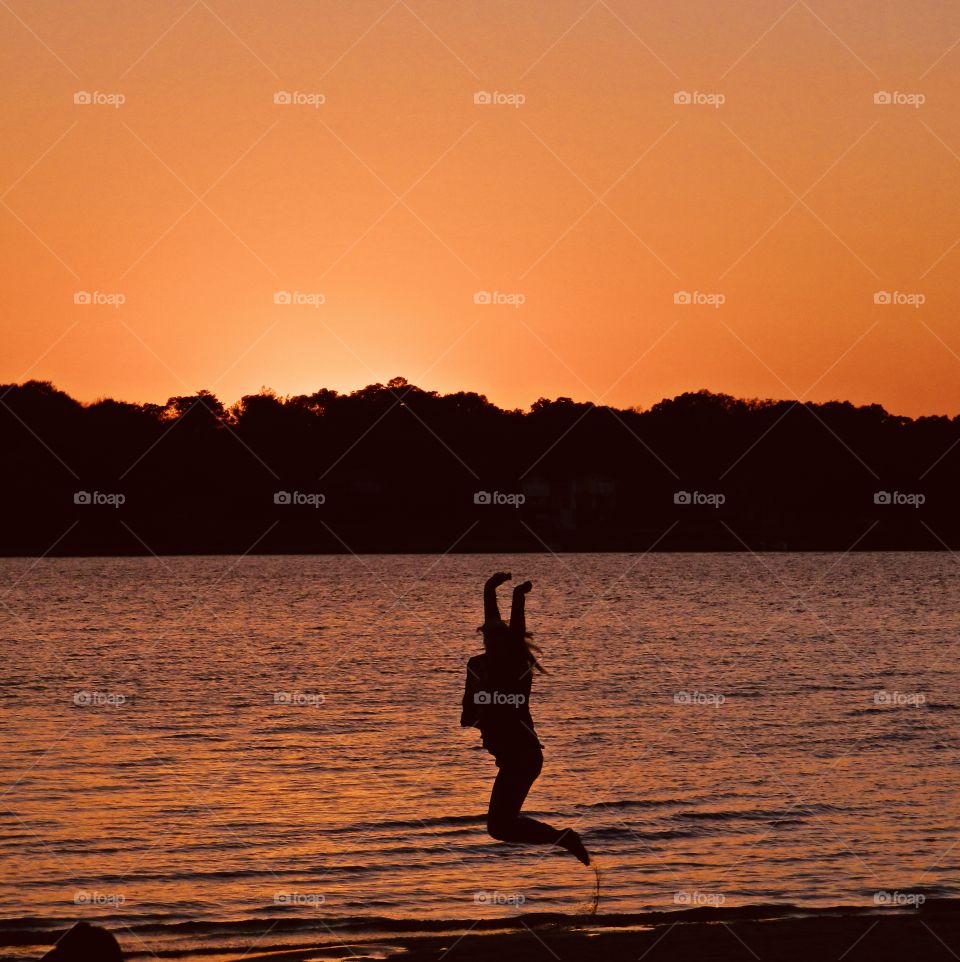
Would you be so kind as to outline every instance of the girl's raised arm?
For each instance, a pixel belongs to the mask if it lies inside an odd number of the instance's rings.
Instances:
[[[499,571],[489,578],[485,584],[483,593],[484,609],[484,624],[491,624],[502,620],[497,601],[496,590],[501,584],[511,579],[512,574]]]
[[[525,595],[532,589],[532,582],[527,581],[514,588],[513,595],[511,612],[510,625],[511,632],[522,638],[526,632],[525,611]]]

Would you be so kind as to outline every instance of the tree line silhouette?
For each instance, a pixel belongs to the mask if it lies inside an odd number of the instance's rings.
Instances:
[[[960,547],[960,528],[955,503],[960,486],[960,417],[898,417],[875,405],[737,399],[703,390],[662,401],[647,410],[614,408],[561,398],[537,400],[527,412],[501,409],[476,392],[437,394],[398,378],[345,394],[325,389],[283,398],[265,389],[228,407],[206,390],[159,404],[136,404],[107,399],[83,405],[47,382],[0,385],[2,553],[8,555],[456,551],[945,549]]]

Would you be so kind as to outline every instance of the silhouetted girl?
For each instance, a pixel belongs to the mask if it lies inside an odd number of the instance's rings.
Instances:
[[[487,821],[488,832],[494,838],[505,842],[559,845],[574,855],[585,865],[590,865],[590,857],[578,834],[571,829],[559,829],[520,814],[524,800],[543,767],[542,747],[535,732],[529,706],[533,669],[543,672],[526,629],[524,608],[525,596],[533,585],[528,581],[514,588],[510,624],[503,623],[497,603],[496,588],[513,577],[507,573],[496,573],[486,583],[484,589],[484,623],[479,630],[483,635],[485,653],[469,658],[461,719],[461,726],[480,728],[483,746],[494,756],[499,770],[492,790]]]

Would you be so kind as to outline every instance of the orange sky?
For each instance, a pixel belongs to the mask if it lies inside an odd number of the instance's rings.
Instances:
[[[954,281],[960,261],[960,6],[932,1],[669,2],[610,0],[247,2],[227,0],[146,4],[12,0],[0,7],[4,145],[0,153],[1,381],[45,378],[85,401],[101,396],[154,401],[208,387],[228,403],[267,384],[282,393],[351,389],[400,374],[429,389],[477,389],[504,406],[525,406],[542,394],[638,406],[702,386],[736,395],[877,401],[900,414],[960,413],[960,294]],[[77,90],[122,95],[123,105],[73,103]],[[678,290],[723,295],[724,304],[674,304]],[[323,304],[274,304],[278,290],[322,295]],[[673,103],[677,90],[723,96],[723,105]],[[73,303],[77,291],[123,295],[123,305]],[[322,105],[273,103],[277,90],[324,97]],[[923,304],[874,304],[878,290],[922,296]],[[874,104],[876,91],[923,95],[925,103]],[[521,96],[523,104],[474,104],[478,90]],[[517,295],[524,303],[475,304],[482,290]]]

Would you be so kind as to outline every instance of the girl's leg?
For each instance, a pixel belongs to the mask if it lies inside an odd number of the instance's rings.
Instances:
[[[553,844],[558,842],[562,833],[547,824],[519,814],[529,791],[542,769],[542,758],[538,753],[527,758],[501,759],[499,772],[495,781],[491,795],[487,821],[488,833],[496,839],[508,842],[540,844]]]
[[[488,832],[494,838],[505,842],[539,844],[556,844],[568,851],[585,865],[590,865],[590,857],[577,832],[571,829],[558,830],[546,823],[521,815],[520,811],[530,789],[542,769],[542,754],[538,751],[534,754],[513,758],[501,758],[499,772],[492,791],[487,821]]]

